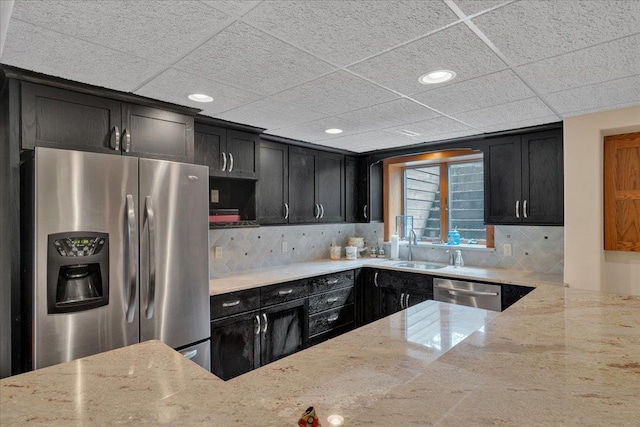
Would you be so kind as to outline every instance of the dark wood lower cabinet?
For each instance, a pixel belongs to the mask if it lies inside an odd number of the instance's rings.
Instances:
[[[306,299],[301,299],[296,301],[280,304],[261,310],[262,321],[261,344],[261,365],[267,364],[301,350],[304,348],[308,335],[306,317],[307,319],[307,304]]]
[[[233,316],[211,322],[211,352],[212,358],[211,369],[214,374],[224,380],[230,379],[252,370],[260,366],[260,344],[261,332],[257,319],[260,315],[259,310]]]

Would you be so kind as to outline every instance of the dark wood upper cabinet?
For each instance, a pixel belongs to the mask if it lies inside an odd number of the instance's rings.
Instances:
[[[284,224],[288,223],[289,217],[289,205],[288,196],[289,191],[288,146],[284,144],[267,141],[261,141],[260,146],[260,170],[262,171],[259,183],[259,220],[260,224]]]
[[[339,222],[344,221],[344,155],[297,147],[289,146],[289,223],[330,222]]]
[[[122,103],[114,100],[56,88],[47,86],[23,82],[21,86],[22,149],[33,149],[37,146],[56,148],[73,149],[106,153],[120,153],[119,145],[122,128]]]
[[[127,155],[193,163],[193,129],[194,117],[158,108],[132,104],[75,91],[25,82],[21,82],[22,120],[22,148],[33,149],[38,146]]]
[[[360,158],[359,171],[358,194],[358,221],[363,223],[383,221],[383,165],[381,161],[373,164],[369,164],[368,159],[364,157]]]
[[[210,176],[236,178],[257,179],[259,168],[259,136],[248,132],[244,132],[201,123],[197,123],[195,133],[195,162],[208,166]]]
[[[358,157],[346,156],[345,159],[345,222],[360,222],[360,198],[359,161]]]
[[[154,158],[189,163],[193,163],[194,157],[194,117],[178,113],[144,106],[129,104],[123,104],[123,125],[121,141],[123,154],[131,156]]]
[[[563,225],[563,150],[561,129],[540,132],[497,138],[488,142],[484,152],[485,224],[518,224]]]

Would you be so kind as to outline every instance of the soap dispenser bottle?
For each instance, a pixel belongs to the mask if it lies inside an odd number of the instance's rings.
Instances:
[[[455,253],[455,266],[456,268],[463,267],[464,265],[464,261],[463,259],[461,250],[456,250]]]

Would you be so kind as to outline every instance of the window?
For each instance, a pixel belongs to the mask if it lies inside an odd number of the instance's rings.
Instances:
[[[395,231],[396,216],[409,215],[413,217],[413,228],[421,241],[435,243],[446,242],[448,231],[454,229],[459,232],[462,244],[476,244],[490,248],[494,248],[494,230],[492,225],[484,225],[484,181],[482,152],[468,149],[452,149],[409,156],[384,159],[384,181],[385,239],[389,239]]]
[[[486,229],[484,224],[483,165],[482,159],[473,161],[445,162],[416,167],[408,167],[404,169],[404,214],[413,216],[413,227],[418,237],[423,241],[438,242],[446,242],[449,230],[458,230],[463,243],[486,243]]]

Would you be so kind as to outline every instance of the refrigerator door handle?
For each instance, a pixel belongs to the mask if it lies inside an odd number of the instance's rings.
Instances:
[[[128,272],[129,292],[126,316],[127,316],[127,322],[132,323],[135,315],[136,297],[138,291],[137,274],[137,257],[138,259],[137,249],[138,245],[136,239],[137,234],[136,219],[133,196],[128,194],[126,197],[127,221],[128,264]]]
[[[147,295],[147,300],[145,303],[145,314],[148,319],[152,319],[154,312],[156,276],[156,266],[155,243],[156,238],[155,219],[153,205],[151,196],[145,196],[145,210],[148,234],[148,260],[149,264],[148,271],[148,280],[147,284],[148,288]]]

